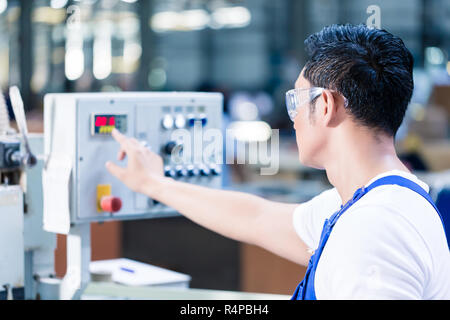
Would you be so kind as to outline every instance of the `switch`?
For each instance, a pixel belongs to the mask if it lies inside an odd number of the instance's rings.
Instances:
[[[189,114],[187,118],[188,118],[188,123],[189,127],[194,127],[196,119],[194,114]]]
[[[108,212],[112,213],[116,212],[120,210],[122,206],[122,202],[120,198],[111,195],[111,185],[107,184],[103,184],[105,185],[97,185],[97,212]]]
[[[174,124],[174,120],[172,116],[169,114],[167,114],[163,116],[161,124],[162,126],[165,130],[169,130],[173,128]]]
[[[181,129],[185,127],[186,125],[186,121],[185,117],[181,114],[178,114],[175,119],[175,126],[176,128]]]
[[[215,164],[210,164],[210,168],[212,175],[215,175],[216,176],[221,174],[221,170],[220,166],[219,166]]]
[[[0,169],[8,169],[18,167],[20,167],[22,158],[20,151],[20,142],[2,138],[0,141]]]
[[[188,175],[187,170],[180,165],[178,166],[176,166],[176,173],[178,177],[184,177]]]
[[[198,176],[199,174],[199,169],[192,165],[188,165],[187,168],[187,173],[189,177]]]
[[[204,165],[203,164],[200,168],[200,174],[203,176],[209,176],[210,174],[210,169]]]
[[[165,146],[164,146],[162,151],[166,154],[169,155],[171,155],[173,151],[177,145],[178,144],[174,141],[171,141],[167,142]]]
[[[97,199],[96,197],[97,202],[96,207],[97,205],[97,212],[101,213],[103,210],[101,207],[101,199],[106,196],[110,196],[111,194],[111,185],[107,184],[100,184],[102,185],[97,185]]]
[[[175,155],[181,155],[181,154],[183,150],[183,145],[178,143],[174,141],[170,141],[166,143],[166,145],[162,148],[162,152],[167,155],[171,155],[175,153]]]
[[[176,171],[170,167],[168,166],[167,165],[164,169],[164,173],[166,177],[169,177],[174,178],[176,175]]]
[[[206,114],[202,114],[199,116],[199,120],[200,120],[203,127],[206,126],[207,122],[207,118]]]
[[[117,212],[121,209],[122,205],[122,201],[119,197],[111,196],[105,196],[101,198],[100,202],[100,206],[104,212],[108,212],[113,213]]]

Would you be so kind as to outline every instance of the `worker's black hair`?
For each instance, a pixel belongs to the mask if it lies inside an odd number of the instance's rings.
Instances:
[[[303,75],[313,86],[336,90],[348,100],[347,110],[358,123],[384,132],[390,135],[394,136],[402,122],[413,91],[413,57],[400,38],[393,35],[385,30],[370,28],[364,25],[331,25],[308,37],[305,41],[306,50],[309,58],[305,66]]]

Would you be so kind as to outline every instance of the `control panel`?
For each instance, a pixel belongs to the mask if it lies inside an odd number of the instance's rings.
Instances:
[[[67,197],[60,195],[61,200],[52,198],[51,192],[60,192],[65,187],[62,174],[56,172],[44,185],[44,208],[63,208],[65,204],[56,201],[68,201],[67,206],[70,212],[70,223],[79,223],[96,221],[149,218],[176,215],[174,210],[144,195],[133,192],[109,173],[104,166],[107,161],[116,161],[120,145],[110,136],[114,127],[127,136],[135,138],[153,151],[161,155],[164,161],[164,174],[169,177],[186,182],[216,188],[221,188],[221,168],[214,155],[207,152],[208,144],[195,145],[194,139],[199,139],[209,129],[221,130],[223,97],[218,93],[174,92],[150,92],[130,93],[121,93],[47,94],[44,100],[44,134],[45,154],[49,168],[67,166],[71,175],[67,180]],[[51,185],[53,180],[61,186],[55,189]],[[118,165],[126,165],[126,160]]]

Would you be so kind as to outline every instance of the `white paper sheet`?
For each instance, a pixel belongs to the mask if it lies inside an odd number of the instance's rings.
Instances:
[[[124,258],[118,259],[95,261],[90,263],[90,273],[110,273],[114,282],[126,285],[135,286],[147,286],[179,284],[185,284],[187,288],[191,278],[191,276],[158,267]]]
[[[70,219],[69,196],[70,187],[69,184],[72,167],[72,162],[70,158],[64,155],[60,155],[52,154],[47,165],[42,174],[43,192],[44,227],[45,231],[63,234],[68,234],[70,227]]]

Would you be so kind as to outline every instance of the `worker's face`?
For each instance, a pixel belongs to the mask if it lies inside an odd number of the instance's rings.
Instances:
[[[325,144],[325,133],[321,125],[320,116],[321,104],[325,103],[320,95],[315,101],[315,108],[311,109],[311,104],[307,103],[299,107],[298,112],[294,120],[294,128],[296,132],[296,139],[299,152],[299,158],[301,163],[308,166],[318,168],[322,168],[320,157],[321,151]],[[311,84],[303,76],[303,69],[295,84],[295,88],[310,88]]]

